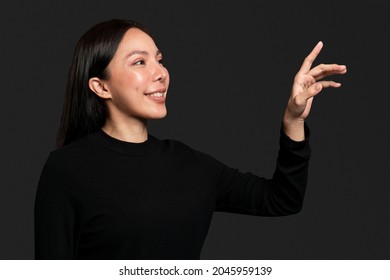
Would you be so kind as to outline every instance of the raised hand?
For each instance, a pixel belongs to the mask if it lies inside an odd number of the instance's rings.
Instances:
[[[305,59],[300,69],[294,79],[291,93],[283,120],[286,134],[293,139],[298,141],[304,139],[303,126],[304,119],[309,115],[313,100],[314,97],[322,91],[322,89],[330,87],[337,88],[341,86],[340,83],[329,80],[321,80],[324,78],[331,75],[345,74],[347,71],[346,65],[332,64],[320,64],[312,68],[311,68],[314,61],[320,52],[324,44],[320,41],[313,49],[309,55]]]

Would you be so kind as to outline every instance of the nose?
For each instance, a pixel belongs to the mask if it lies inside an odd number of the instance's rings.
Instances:
[[[167,70],[162,64],[158,64],[156,67],[154,75],[154,81],[165,81],[168,75],[168,71]]]

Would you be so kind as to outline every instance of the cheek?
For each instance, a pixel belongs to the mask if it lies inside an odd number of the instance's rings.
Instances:
[[[134,94],[138,92],[142,92],[144,90],[146,83],[144,75],[141,74],[136,72],[131,72],[127,73],[124,73],[120,75],[113,77],[112,78],[110,82],[113,95],[120,95],[118,96],[125,95]]]
[[[145,77],[146,75],[142,73],[138,72],[132,72],[128,74],[127,81],[129,85],[134,85],[134,87],[141,87],[141,86],[146,84],[146,79]]]

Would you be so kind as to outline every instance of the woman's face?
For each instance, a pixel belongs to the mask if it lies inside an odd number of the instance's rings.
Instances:
[[[117,121],[125,120],[129,118],[146,119],[156,119],[165,117],[167,113],[165,103],[169,82],[169,74],[166,68],[162,64],[162,55],[155,44],[152,38],[144,32],[136,28],[131,28],[125,34],[119,46],[116,53],[108,66],[108,80],[104,81],[104,85],[108,93],[109,98],[107,103],[109,112],[109,117]]]

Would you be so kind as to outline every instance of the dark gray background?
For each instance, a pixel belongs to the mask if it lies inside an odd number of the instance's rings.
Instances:
[[[211,155],[231,166],[267,177],[271,177],[275,164],[280,125],[294,75],[305,57],[319,40],[323,40],[325,47],[315,63],[339,63],[348,65],[348,74],[334,79],[343,83],[342,88],[327,90],[316,98],[308,123],[312,130],[312,156],[307,193],[302,212],[294,216],[269,218],[216,212],[202,254],[202,259],[389,259],[390,255],[389,124],[389,85],[390,19],[384,1],[367,1],[363,3],[332,1],[82,1],[16,1],[4,3],[0,10],[1,52],[1,118],[0,259],[33,259],[33,207],[36,188],[41,170],[49,152],[53,149],[61,111],[68,67],[75,43],[84,31],[97,22],[112,18],[128,18],[140,21],[151,28],[171,75],[171,84],[168,100],[168,115],[164,120],[150,122],[150,132],[161,138],[175,138]]]

